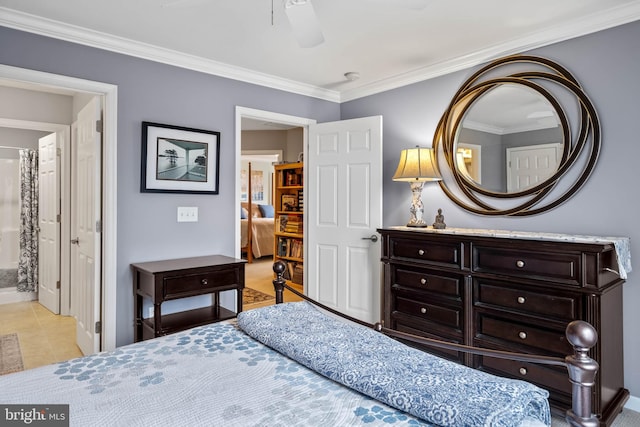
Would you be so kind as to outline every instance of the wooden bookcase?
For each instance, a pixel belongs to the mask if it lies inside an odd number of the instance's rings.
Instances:
[[[304,201],[303,192],[304,188],[303,175],[303,162],[277,165],[274,167],[275,179],[274,204],[275,212],[274,225],[275,229],[274,236],[274,261],[282,260],[289,266],[284,277],[292,283],[303,286],[304,261],[304,225],[303,221],[304,207]]]

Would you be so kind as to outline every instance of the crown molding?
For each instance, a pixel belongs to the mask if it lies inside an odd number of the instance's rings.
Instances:
[[[476,66],[501,56],[518,53],[632,22],[640,19],[640,2],[635,2],[565,23],[555,27],[461,56],[426,67],[341,92],[282,78],[264,73],[211,60],[119,37],[0,7],[0,25],[15,29],[149,60],[270,88],[338,103],[346,102],[394,89]]]
[[[610,9],[606,12],[597,13],[547,29],[485,49],[477,51],[410,72],[342,92],[339,102],[345,102],[376,94],[469,68],[482,64],[499,57],[519,53],[538,48],[632,22],[640,19],[640,2],[633,3]]]
[[[0,25],[11,28],[57,39],[162,63],[240,81],[334,102],[339,102],[339,92],[286,79],[252,70],[198,57],[144,43],[139,42],[76,26],[0,7]]]

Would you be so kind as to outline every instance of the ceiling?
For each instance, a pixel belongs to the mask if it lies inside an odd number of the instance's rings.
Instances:
[[[314,10],[324,37],[323,44],[305,49],[298,45],[284,10],[284,0],[0,0],[0,25],[167,63],[191,69],[338,102],[343,102],[473,66],[497,57],[523,51],[640,19],[640,0],[540,0],[534,1],[482,0],[313,0]],[[361,78],[351,81],[343,76],[348,72],[357,72]]]

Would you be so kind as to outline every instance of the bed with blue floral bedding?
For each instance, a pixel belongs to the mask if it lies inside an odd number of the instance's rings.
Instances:
[[[70,404],[70,426],[88,426],[364,426],[541,426],[551,424],[546,392],[524,382],[498,378],[440,359],[410,348],[361,325],[346,324],[321,312],[305,302],[283,304],[239,313],[239,319],[198,327],[178,333],[121,347],[116,350],[0,377],[0,404]]]

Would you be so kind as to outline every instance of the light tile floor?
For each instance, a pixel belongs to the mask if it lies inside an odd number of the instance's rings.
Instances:
[[[19,339],[25,370],[82,356],[80,349],[76,346],[76,322],[73,317],[55,315],[41,305],[36,301],[0,305],[0,334],[17,333]]]

